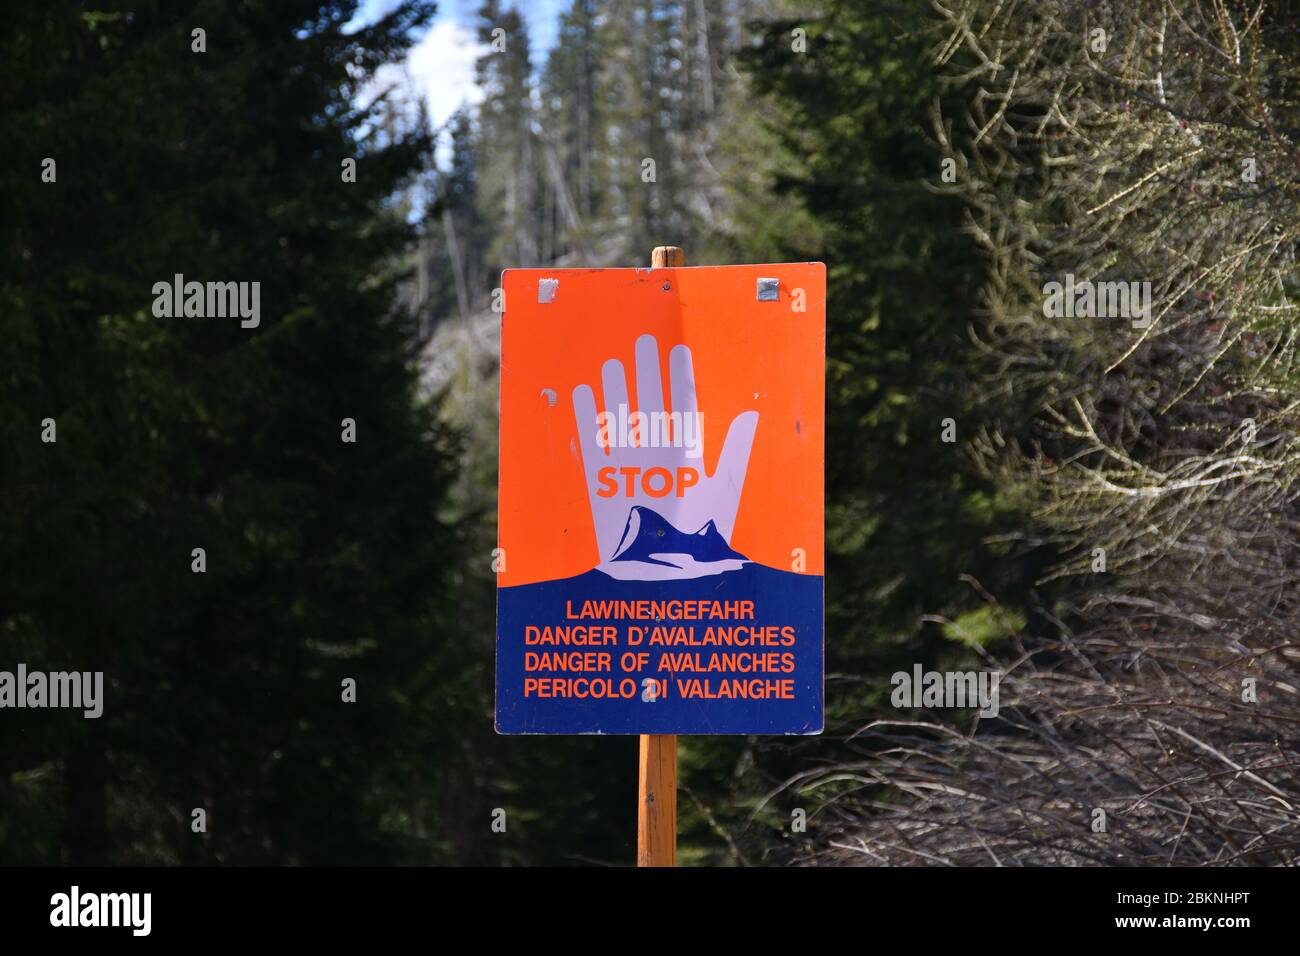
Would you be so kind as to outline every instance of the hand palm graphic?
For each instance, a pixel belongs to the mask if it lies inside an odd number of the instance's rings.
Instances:
[[[726,544],[730,543],[759,416],[756,411],[742,412],[730,424],[714,474],[704,474],[704,450],[702,433],[691,449],[679,440],[665,447],[652,447],[643,431],[639,447],[620,447],[616,436],[607,449],[599,442],[599,420],[593,388],[583,383],[574,389],[573,401],[602,571],[623,579],[654,580],[697,577],[740,566],[738,561],[700,563],[681,553],[654,555],[655,561],[614,561],[624,544],[624,531],[636,506],[653,510],[680,532],[704,534],[710,520]],[[636,410],[650,415],[666,412],[656,338],[643,334],[635,344],[637,401]],[[690,348],[678,344],[669,354],[671,412],[695,415],[699,410]],[[675,479],[681,468],[693,468],[698,475],[697,483],[684,488],[676,484],[663,496],[650,495],[641,479],[636,481],[630,496],[622,468],[638,468],[642,477],[651,468],[664,468]],[[627,381],[623,363],[611,357],[602,367],[602,387],[606,411],[617,421],[620,405],[629,406]],[[617,488],[615,495],[602,498],[599,471],[612,466]]]

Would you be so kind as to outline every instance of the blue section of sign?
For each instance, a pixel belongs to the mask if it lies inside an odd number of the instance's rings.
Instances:
[[[617,580],[597,569],[572,578],[498,589],[496,726],[502,734],[816,734],[823,729],[823,578],[747,563],[738,570],[683,580]],[[542,643],[542,638],[575,626],[570,636],[610,627],[616,643]],[[648,654],[644,667],[628,671],[620,665],[624,653]],[[665,682],[661,698],[644,700],[646,677]],[[642,630],[641,643],[630,643],[629,626]],[[752,616],[745,616],[741,602],[752,602]],[[609,668],[600,668],[601,654],[609,655]],[[710,671],[710,664],[735,667]],[[672,602],[657,606],[630,602]],[[602,616],[581,617],[585,609]],[[528,669],[527,654],[538,655]],[[683,610],[699,619],[681,619]]]

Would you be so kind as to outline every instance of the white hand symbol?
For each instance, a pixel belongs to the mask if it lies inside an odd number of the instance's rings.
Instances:
[[[664,422],[666,411],[656,339],[644,334],[635,342],[637,411],[646,414],[648,427],[640,430],[640,446],[621,447],[618,423],[621,405],[623,419],[631,416],[624,365],[616,359],[608,359],[601,368],[609,447],[601,447],[601,425],[592,388],[584,383],[573,390],[573,401],[602,571],[623,579],[661,579],[693,577],[741,566],[739,561],[697,563],[687,555],[667,553],[648,563],[642,560],[613,561],[635,536],[640,519],[632,514],[637,505],[657,513],[681,533],[707,535],[710,521],[729,546],[759,417],[756,411],[744,411],[730,423],[714,475],[704,475],[703,442],[691,353],[687,345],[674,346],[669,355],[672,414],[671,444],[653,422]],[[650,469],[662,470],[647,480]]]

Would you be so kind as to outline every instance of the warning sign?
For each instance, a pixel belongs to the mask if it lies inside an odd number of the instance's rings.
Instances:
[[[508,270],[503,276],[499,513],[496,725],[500,733],[739,734],[820,732],[823,724],[823,529],[825,270],[821,263],[649,269]]]

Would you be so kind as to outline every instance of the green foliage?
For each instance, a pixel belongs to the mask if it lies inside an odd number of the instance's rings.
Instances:
[[[378,862],[393,856],[374,805],[395,800],[394,768],[414,765],[422,741],[404,730],[442,691],[434,668],[455,613],[440,596],[456,553],[455,535],[437,516],[455,446],[414,405],[410,325],[389,310],[394,278],[384,268],[408,240],[405,223],[379,212],[429,144],[416,138],[383,142],[352,99],[365,75],[401,54],[432,5],[407,2],[372,27],[345,34],[355,3],[147,4],[85,18],[65,7],[21,3],[3,36],[3,131],[18,151],[0,174],[0,204],[7,210],[0,292],[4,322],[0,443],[6,461],[0,505],[0,661],[42,669],[104,670],[108,700],[99,721],[52,711],[7,711],[3,720],[0,857],[8,862]],[[237,319],[154,318],[152,286],[178,273],[191,280],[260,281],[261,324],[244,330]],[[356,156],[363,171],[355,183],[341,183],[340,160]],[[207,54],[189,49],[193,23],[207,30]],[[209,811],[207,835],[189,831],[194,807]],[[41,444],[39,423],[57,419],[58,444]],[[44,156],[57,159],[57,183],[38,181]],[[340,421],[356,419],[358,443],[341,444]],[[341,703],[341,680],[357,680],[358,703]],[[207,574],[191,573],[191,549],[207,552]]]
[[[774,23],[749,62],[758,87],[773,94],[774,120],[790,151],[804,158],[805,168],[783,177],[778,186],[797,194],[822,228],[818,244],[807,247],[798,234],[789,238],[791,257],[822,257],[828,262],[828,540],[832,553],[828,574],[828,653],[837,666],[859,673],[871,664],[885,634],[914,631],[920,614],[942,610],[954,600],[958,574],[983,564],[977,541],[998,519],[988,492],[970,474],[961,451],[975,420],[968,385],[971,362],[966,335],[982,272],[969,238],[963,234],[960,206],[937,191],[940,158],[928,128],[932,104],[943,97],[937,76],[926,55],[933,41],[924,12],[862,11],[840,4],[824,20]],[[796,25],[808,29],[808,54],[792,52],[789,36]],[[941,442],[942,422],[951,417],[957,425],[957,443]]]
[[[984,605],[957,617],[954,621],[943,624],[943,632],[949,639],[973,646],[982,647],[1003,639],[1010,638],[1023,631],[1026,625],[1025,615],[1017,609],[994,605]]]

